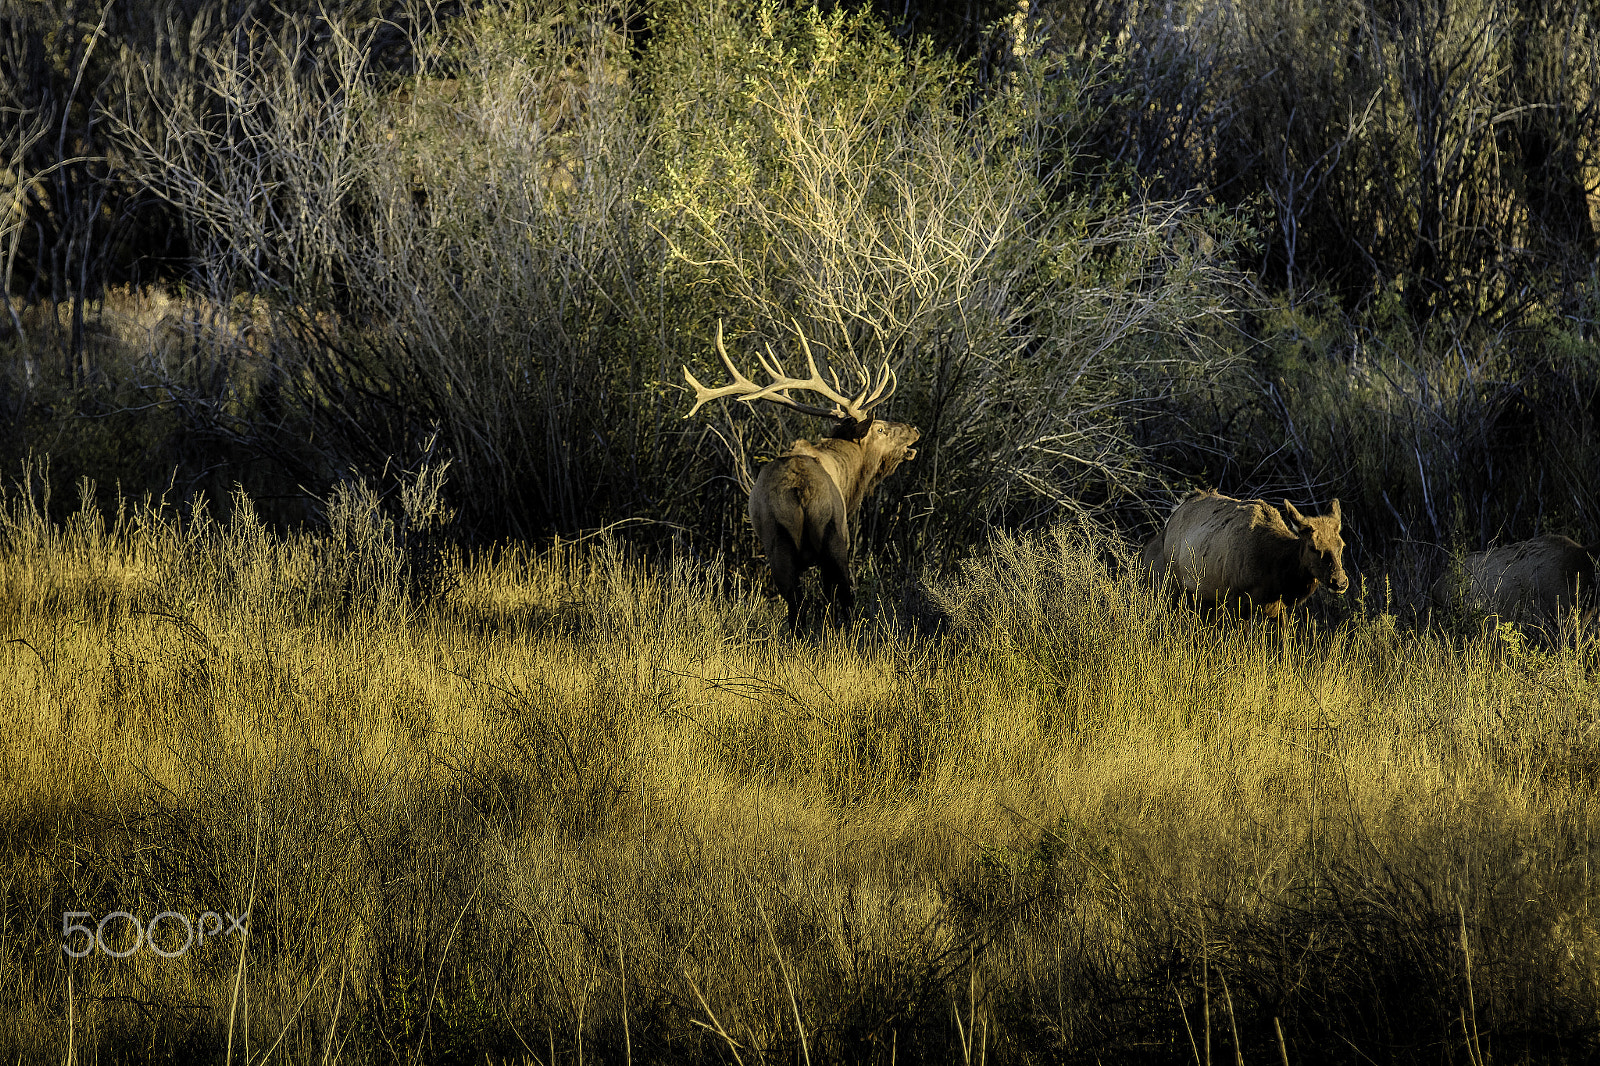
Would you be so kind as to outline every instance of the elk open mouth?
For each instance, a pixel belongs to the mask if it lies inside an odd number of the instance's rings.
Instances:
[[[906,448],[903,457],[903,461],[909,461],[915,458],[916,454],[916,449],[912,448]]]

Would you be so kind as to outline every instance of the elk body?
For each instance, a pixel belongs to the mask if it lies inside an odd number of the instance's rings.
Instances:
[[[1592,552],[1568,537],[1550,534],[1468,555],[1437,581],[1432,590],[1433,600],[1442,607],[1460,603],[1478,611],[1548,625],[1572,614],[1575,608],[1585,622],[1595,616],[1600,600],[1596,593],[1596,568]]]
[[[734,381],[716,390],[701,385],[685,367],[684,375],[697,394],[691,416],[708,401],[731,396],[749,404],[762,400],[836,421],[833,431],[817,442],[798,440],[761,470],[751,490],[748,512],[769,562],[778,591],[787,604],[790,628],[799,628],[803,614],[801,575],[812,566],[818,567],[837,621],[847,625],[855,598],[851,561],[857,518],[863,501],[903,462],[913,459],[920,431],[913,426],[874,418],[871,411],[892,396],[897,380],[886,362],[876,380],[863,372],[860,392],[852,399],[822,377],[803,334],[809,378],[788,377],[776,360],[758,357],[772,381],[764,387],[750,380],[736,368],[724,349],[719,325],[716,347]],[[800,403],[787,396],[790,389],[818,394],[833,405],[825,407]]]
[[[1184,500],[1171,515],[1164,530],[1145,545],[1141,561],[1157,586],[1170,575],[1198,609],[1210,612],[1228,608],[1240,615],[1282,620],[1324,583],[1338,595],[1346,591],[1349,582],[1342,564],[1341,509],[1336,498],[1325,516],[1307,517],[1285,499],[1283,512],[1262,500],[1243,501],[1204,491]]]

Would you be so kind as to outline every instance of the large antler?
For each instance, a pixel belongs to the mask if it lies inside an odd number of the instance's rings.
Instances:
[[[860,372],[861,390],[854,398],[844,396],[837,374],[829,371],[833,381],[831,387],[819,371],[804,333],[796,322],[795,327],[805,354],[810,377],[804,379],[788,376],[769,346],[766,355],[756,354],[762,367],[773,380],[765,386],[758,385],[739,371],[724,350],[722,324],[719,319],[716,343],[721,359],[734,379],[732,384],[713,389],[703,385],[684,367],[685,378],[696,392],[696,403],[686,417],[692,417],[705,403],[731,395],[746,403],[765,400],[785,406],[802,413],[842,420],[866,421],[872,409],[892,396],[898,381],[886,358],[876,380],[864,370]],[[807,391],[831,401],[834,407],[823,407],[800,403],[786,394],[791,389]]]

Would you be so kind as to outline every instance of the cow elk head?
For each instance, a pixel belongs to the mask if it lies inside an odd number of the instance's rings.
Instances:
[[[1340,502],[1336,497],[1325,515],[1314,517],[1305,516],[1287,499],[1282,500],[1290,529],[1299,537],[1301,563],[1307,571],[1332,592],[1342,595],[1348,589],[1349,581],[1342,562],[1344,543],[1341,534],[1342,521]]]

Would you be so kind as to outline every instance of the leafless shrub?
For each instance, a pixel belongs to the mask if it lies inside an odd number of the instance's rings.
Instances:
[[[750,345],[782,344],[792,318],[827,360],[845,370],[887,357],[899,368],[902,398],[893,415],[924,428],[929,444],[910,499],[894,521],[911,525],[918,551],[965,541],[981,526],[1096,508],[1137,495],[1149,473],[1127,430],[1169,379],[1213,373],[1225,358],[1205,341],[1211,323],[1226,311],[1229,277],[1222,231],[1173,203],[1124,208],[1073,192],[1074,145],[1062,114],[1078,107],[1087,76],[1034,41],[1018,48],[997,92],[975,100],[947,62],[926,52],[902,56],[866,24],[838,15],[781,16],[747,27],[714,10],[686,18],[652,58],[677,78],[660,106],[678,118],[659,149],[665,178],[654,203],[656,223],[670,243],[674,272],[727,295],[731,321]],[[743,92],[701,93],[706,81],[739,85]],[[731,54],[732,41],[749,39],[746,53]],[[768,432],[769,449],[785,438]]]

